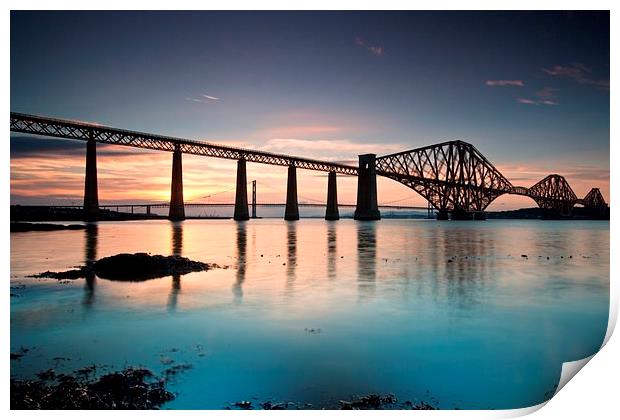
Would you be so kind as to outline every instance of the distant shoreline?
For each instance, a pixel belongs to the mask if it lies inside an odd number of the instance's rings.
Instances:
[[[581,207],[575,207],[571,216],[563,217],[537,207],[503,211],[490,211],[486,212],[487,219],[523,219],[530,220],[535,219],[586,220],[610,220],[610,208],[594,209],[589,209]],[[33,206],[11,205],[10,210],[10,222],[19,222],[83,221],[83,214],[81,209],[52,206]],[[134,214],[114,211],[107,209],[100,209],[99,216],[99,221],[119,221],[168,219],[165,215],[139,213]],[[382,219],[429,219],[424,213],[403,213],[399,214],[390,212],[382,215]],[[224,220],[233,218],[231,216],[187,216],[186,219]],[[313,217],[302,217],[310,219],[322,218],[320,215]],[[344,216],[342,219],[352,218]]]

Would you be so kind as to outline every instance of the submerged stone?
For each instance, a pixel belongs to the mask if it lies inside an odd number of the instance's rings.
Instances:
[[[10,222],[10,232],[18,232],[41,231],[71,230],[78,230],[85,229],[87,226],[79,224],[68,225],[45,223],[36,223],[14,222]]]
[[[146,253],[137,253],[133,254],[123,253],[103,258],[88,266],[83,266],[76,269],[60,272],[49,271],[31,276],[37,278],[72,279],[85,278],[89,273],[105,279],[123,281],[141,281],[174,275],[182,275],[194,272],[205,271],[211,268],[220,268],[215,264],[209,264],[192,260],[179,256],[150,255]]]
[[[81,266],[81,268],[60,272],[56,272],[48,271],[38,274],[33,275],[30,277],[39,278],[51,278],[59,280],[73,280],[77,279],[84,278],[87,272],[85,268]]]
[[[193,261],[187,258],[179,256],[173,256],[151,255],[144,253],[137,253],[135,254],[120,254],[103,258],[95,262],[93,269],[97,276],[103,278],[113,280],[138,281],[151,279],[173,275],[180,275],[187,274],[192,272],[205,271],[212,267],[208,263]]]

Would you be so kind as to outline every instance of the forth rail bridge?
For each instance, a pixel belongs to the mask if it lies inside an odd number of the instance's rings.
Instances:
[[[325,220],[339,220],[336,174],[357,176],[357,197],[354,215],[355,220],[377,220],[381,218],[377,198],[377,175],[392,179],[405,185],[420,194],[436,212],[438,219],[471,220],[484,219],[486,207],[502,194],[516,194],[532,198],[539,207],[560,216],[569,216],[576,204],[592,209],[601,209],[609,207],[598,188],[592,188],[584,198],[578,198],[564,177],[556,174],[549,175],[531,187],[515,186],[492,165],[473,145],[459,140],[445,142],[379,157],[374,154],[360,155],[358,167],[338,163],[220,145],[204,142],[132,131],[93,124],[10,112],[10,131],[21,133],[86,141],[86,162],[83,212],[85,221],[97,220],[99,213],[96,144],[103,143],[172,152],[172,175],[169,220],[185,220],[185,207],[183,197],[182,154],[189,154],[237,160],[237,171],[234,219],[242,221],[250,218],[247,195],[246,161],[288,167],[285,220],[299,220],[296,168],[327,172],[328,178]],[[252,200],[255,204],[255,188]]]

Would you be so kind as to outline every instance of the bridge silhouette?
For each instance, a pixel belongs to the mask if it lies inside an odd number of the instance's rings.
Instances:
[[[472,144],[459,140],[445,142],[379,157],[374,154],[358,155],[359,163],[357,167],[338,162],[332,162],[267,152],[127,130],[71,120],[58,119],[11,112],[9,129],[14,132],[86,141],[86,171],[83,209],[85,220],[97,220],[99,210],[96,158],[96,143],[103,143],[172,152],[171,200],[168,205],[170,220],[182,220],[186,217],[183,196],[182,155],[188,154],[237,160],[237,175],[234,220],[246,220],[250,218],[247,195],[246,161],[288,167],[285,220],[299,220],[296,168],[328,172],[328,182],[325,220],[339,220],[336,175],[357,176],[357,201],[353,218],[359,220],[377,220],[381,218],[377,198],[377,175],[389,178],[405,185],[424,197],[437,212],[437,219],[485,219],[485,210],[495,199],[504,194],[514,194],[530,197],[542,208],[554,215],[569,216],[575,204],[599,210],[608,206],[598,188],[593,188],[580,200],[562,175],[552,174],[530,187],[515,186],[492,165]],[[252,202],[256,203],[256,191],[254,185]]]

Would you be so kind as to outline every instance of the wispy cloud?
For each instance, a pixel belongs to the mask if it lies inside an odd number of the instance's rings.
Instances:
[[[517,102],[522,104],[531,105],[541,105],[554,106],[559,104],[556,99],[556,93],[559,89],[548,87],[546,87],[541,90],[535,93],[536,98],[532,99],[524,98],[517,98]]]
[[[200,98],[190,97],[186,97],[185,100],[198,103],[208,104],[213,103],[220,100],[220,98],[218,97],[213,96],[205,94],[200,94]]]
[[[545,73],[551,76],[567,78],[581,84],[590,85],[594,86],[602,90],[609,90],[610,86],[610,80],[602,80],[591,78],[592,69],[580,63],[575,63],[567,66],[559,65],[554,66],[548,69],[542,69]]]
[[[487,86],[494,86],[492,87],[498,86],[505,87],[509,86],[518,87],[523,87],[525,83],[521,80],[487,80],[486,83]]]
[[[373,45],[369,44],[366,42],[360,37],[356,37],[355,40],[355,44],[365,49],[375,56],[379,57],[383,56],[384,52],[384,47],[379,45]]]
[[[274,138],[267,141],[265,145],[260,148],[263,150],[278,153],[286,153],[296,155],[307,156],[316,159],[331,161],[337,160],[342,162],[349,161],[353,158],[352,164],[356,161],[355,157],[362,153],[369,152],[380,154],[386,154],[408,149],[408,145],[397,143],[360,143],[356,141],[348,140],[313,140],[294,138]]]

